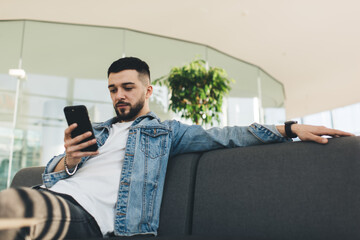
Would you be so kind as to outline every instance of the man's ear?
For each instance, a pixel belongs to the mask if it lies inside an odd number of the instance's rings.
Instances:
[[[153,92],[153,87],[154,86],[151,85],[147,86],[146,93],[146,99],[149,99]]]

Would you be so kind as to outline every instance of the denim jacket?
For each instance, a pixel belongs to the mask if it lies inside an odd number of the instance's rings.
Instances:
[[[247,127],[234,127],[214,128],[206,130],[197,125],[186,125],[174,120],[161,122],[154,113],[150,112],[146,115],[140,117],[135,120],[130,128],[126,146],[125,155],[118,192],[118,198],[115,207],[115,236],[130,236],[138,234],[157,234],[163,190],[168,159],[178,154],[207,151],[216,149],[246,146],[267,143],[292,141],[284,137],[277,131],[275,126],[265,126],[255,123]],[[44,184],[48,189],[61,179],[70,177],[64,171],[58,172],[52,172],[64,154],[52,158],[47,165],[43,177]],[[105,122],[92,125],[99,148],[103,145],[108,138],[111,125],[116,122],[116,117]],[[90,157],[83,157],[78,166],[80,169]]]

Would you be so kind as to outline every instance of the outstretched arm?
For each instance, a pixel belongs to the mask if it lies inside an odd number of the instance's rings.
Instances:
[[[300,140],[305,141],[313,141],[324,144],[328,143],[328,139],[323,137],[320,137],[325,135],[334,137],[349,136],[354,136],[354,134],[334,129],[329,128],[322,126],[317,126],[298,124],[292,124],[291,127],[291,131],[296,134],[299,138]],[[278,130],[283,136],[287,136],[285,130],[285,126],[283,125],[278,125],[280,126],[276,126]]]

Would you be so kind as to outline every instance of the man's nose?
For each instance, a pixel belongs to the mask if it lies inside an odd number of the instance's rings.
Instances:
[[[124,100],[126,98],[125,95],[124,91],[118,90],[116,94],[116,96],[115,96],[117,101],[122,100]]]

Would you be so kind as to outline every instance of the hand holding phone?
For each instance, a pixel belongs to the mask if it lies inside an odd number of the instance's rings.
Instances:
[[[64,108],[64,111],[69,127],[65,129],[64,138],[65,156],[57,165],[54,170],[54,172],[57,172],[65,170],[65,157],[66,159],[66,165],[70,170],[78,165],[82,157],[92,156],[98,154],[96,141],[88,115],[87,110],[85,106],[81,105],[82,106],[69,106]]]
[[[94,134],[88,114],[87,108],[83,105],[79,105],[77,106],[68,106],[64,108],[65,117],[69,126],[75,123],[77,124],[76,128],[71,128],[71,138],[80,141],[76,143],[83,147],[78,150],[85,152],[93,152],[97,151],[98,147],[96,143]],[[92,146],[88,144],[93,143]]]

